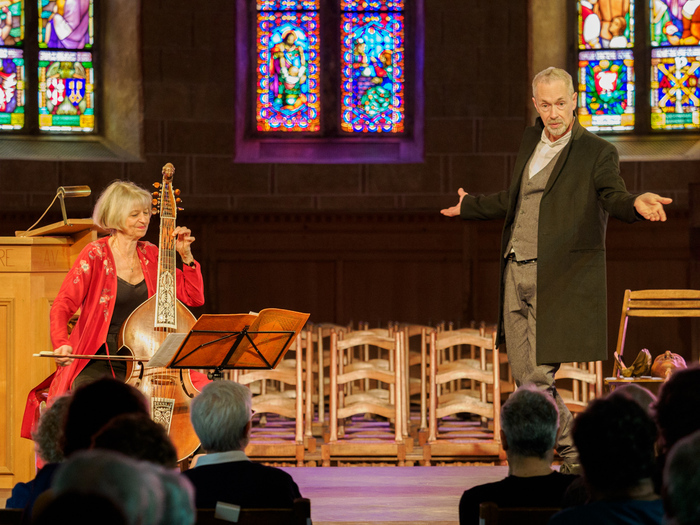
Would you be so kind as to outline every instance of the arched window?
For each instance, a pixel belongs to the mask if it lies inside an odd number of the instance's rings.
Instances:
[[[237,1],[236,162],[306,162],[310,163],[357,162],[418,162],[423,160],[423,103],[422,78],[423,56],[423,1],[387,0],[258,0],[254,2]]]

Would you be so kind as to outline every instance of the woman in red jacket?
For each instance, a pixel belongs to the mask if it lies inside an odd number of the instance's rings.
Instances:
[[[104,375],[109,375],[123,380],[125,376],[125,365],[124,361],[73,359],[69,355],[116,354],[118,333],[121,325],[135,308],[156,292],[158,269],[158,246],[140,240],[146,235],[151,215],[151,195],[144,189],[130,182],[115,181],[103,191],[95,206],[92,219],[96,225],[110,232],[109,236],[90,243],[82,251],[66,277],[51,308],[51,336],[55,353],[67,356],[56,359],[58,367],[49,390],[49,402],[54,397]],[[192,255],[191,244],[195,239],[188,228],[181,226],[174,228],[175,246],[183,263],[183,270],[177,270],[177,298],[189,306],[201,306],[204,302],[201,268]],[[81,315],[69,337],[67,329],[68,321],[79,309]]]

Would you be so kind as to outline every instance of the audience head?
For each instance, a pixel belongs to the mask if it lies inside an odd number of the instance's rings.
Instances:
[[[96,494],[110,498],[114,502],[121,506],[130,525],[158,525],[162,521],[165,497],[164,490],[157,473],[158,466],[150,463],[137,461],[112,451],[86,450],[75,453],[63,463],[53,478],[51,488],[55,497],[59,497],[64,493]]]
[[[48,463],[57,463],[63,461],[64,457],[61,446],[64,432],[65,421],[68,407],[71,401],[71,396],[69,394],[56,398],[52,405],[45,410],[41,415],[36,431],[32,432],[32,437],[35,443],[37,453],[43,462]]]
[[[578,451],[585,478],[591,490],[605,497],[625,497],[629,490],[637,486],[642,481],[652,477],[655,467],[655,454],[656,428],[653,421],[646,411],[635,401],[623,395],[617,395],[594,400],[574,421],[573,438]]]
[[[651,414],[653,404],[656,402],[656,396],[647,389],[636,384],[631,383],[618,387],[609,394],[611,396],[623,396],[636,402],[650,414]]]
[[[247,444],[250,427],[252,396],[249,388],[231,381],[221,380],[211,382],[204,387],[199,395],[193,398],[190,405],[190,413],[193,426],[206,452],[221,452],[235,450],[243,450]]]
[[[191,525],[196,522],[195,493],[194,487],[188,478],[174,471],[159,468],[155,471],[159,478],[163,493],[164,498],[163,513],[160,523],[163,525]]]
[[[558,426],[558,408],[550,395],[537,389],[534,385],[523,385],[516,390],[503,405],[501,412],[501,426],[506,439],[508,453],[524,457],[535,457],[545,459],[553,450],[555,445]]]
[[[66,457],[79,450],[87,449],[91,446],[92,438],[102,427],[114,417],[127,413],[134,413],[149,414],[146,398],[135,388],[113,378],[102,378],[79,388],[74,392],[67,413],[64,433],[63,452]]]
[[[104,449],[116,451],[135,459],[153,462],[167,468],[175,468],[177,464],[177,452],[164,427],[151,419],[148,415],[140,413],[128,413],[116,417],[111,420],[95,434],[92,441],[94,449]]]
[[[664,503],[666,514],[666,522],[670,525],[700,525],[700,430],[680,440],[674,445],[669,454],[664,471]]]
[[[676,370],[661,387],[654,411],[659,429],[662,454],[670,450],[677,441],[700,429],[700,371],[700,365],[695,365],[686,369]]]

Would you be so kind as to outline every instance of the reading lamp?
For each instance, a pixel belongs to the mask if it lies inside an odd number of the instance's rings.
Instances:
[[[64,198],[83,197],[87,197],[91,195],[91,191],[90,186],[82,185],[80,186],[62,186],[57,189],[57,192],[52,201],[40,218],[27,230],[27,232],[33,229],[42,219],[53,205],[57,198],[60,199],[61,208],[64,225],[69,225],[65,207]]]

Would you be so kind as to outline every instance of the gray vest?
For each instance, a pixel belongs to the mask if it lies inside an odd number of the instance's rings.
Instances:
[[[517,261],[537,259],[539,209],[542,195],[555,165],[563,149],[553,157],[549,163],[531,178],[529,176],[529,169],[534,153],[528,161],[523,171],[519,195],[514,222],[511,228],[511,237],[504,257],[507,257],[513,250]]]

